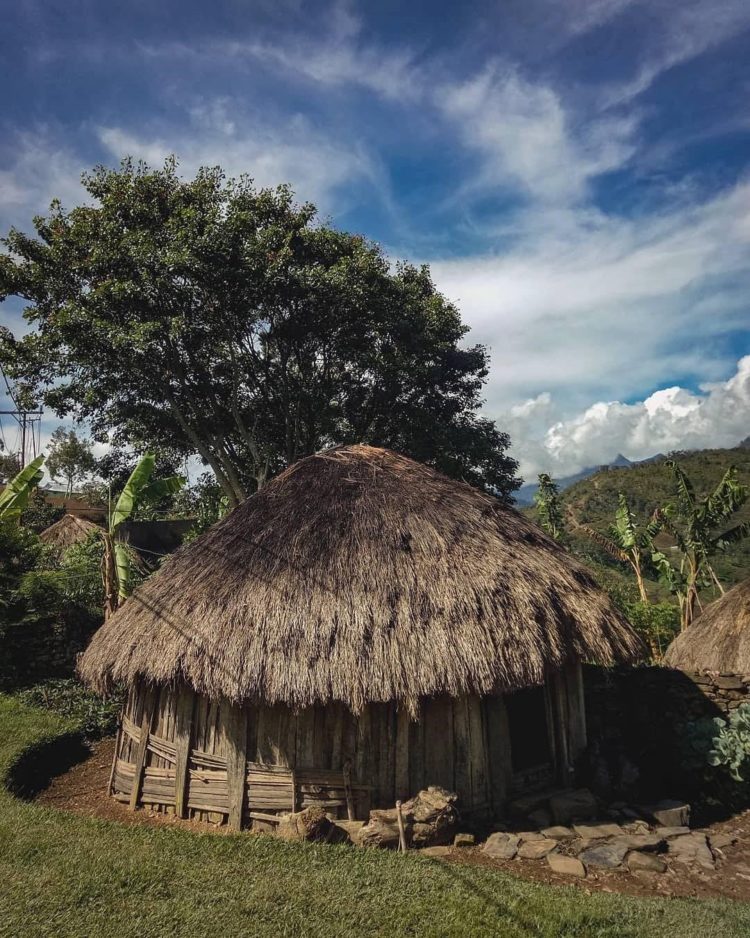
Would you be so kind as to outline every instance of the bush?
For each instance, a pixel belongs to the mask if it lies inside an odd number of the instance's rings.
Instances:
[[[635,630],[647,644],[651,651],[652,656],[656,661],[660,660],[668,646],[680,630],[680,609],[675,605],[667,602],[657,603],[645,603],[641,601],[629,602],[623,602],[622,610]]]
[[[718,717],[701,719],[688,722],[681,727],[680,737],[680,762],[682,770],[691,781],[703,805],[736,811],[746,808],[750,802],[750,704],[743,704],[732,713],[728,720]]]
[[[116,730],[119,714],[124,698],[124,692],[118,692],[105,699],[89,691],[75,678],[46,681],[18,693],[17,696],[24,704],[52,711],[73,721],[82,735],[89,741],[113,734]]]

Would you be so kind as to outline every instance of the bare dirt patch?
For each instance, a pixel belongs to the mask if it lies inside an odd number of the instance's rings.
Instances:
[[[521,859],[503,860],[487,856],[479,847],[455,848],[435,862],[444,862],[498,869],[523,879],[573,888],[587,892],[613,892],[642,897],[730,898],[739,901],[750,901],[750,810],[728,820],[701,829],[714,840],[721,834],[731,835],[737,841],[716,851],[716,869],[710,871],[669,860],[668,870],[662,874],[643,872],[635,874],[620,870],[591,870],[584,879],[573,879],[552,872],[547,862]],[[147,824],[157,826],[179,826],[187,829],[226,833],[226,827],[178,819],[173,816],[146,809],[131,810],[106,794],[115,741],[107,739],[93,745],[91,756],[52,780],[51,784],[37,796],[37,802],[46,806],[74,812],[83,816],[101,818],[127,824]]]

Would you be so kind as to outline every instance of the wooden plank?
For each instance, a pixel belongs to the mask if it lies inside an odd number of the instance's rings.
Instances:
[[[586,748],[587,744],[587,735],[582,667],[579,661],[565,668],[565,680],[567,692],[568,712],[569,757],[574,765],[576,761]]]
[[[134,781],[130,796],[130,809],[135,810],[139,800],[147,751],[147,747],[157,696],[157,692],[152,685],[146,685],[143,691],[143,705],[140,729],[140,738],[134,760]]]
[[[314,758],[314,740],[315,708],[307,707],[297,712],[296,759],[295,764],[298,769],[311,767],[315,765]]]
[[[246,781],[247,747],[247,713],[244,707],[238,706],[233,706],[225,711],[227,716],[226,736],[227,748],[227,772],[229,815],[228,820],[229,826],[236,830],[241,830],[247,787]]]
[[[372,784],[373,778],[371,769],[372,763],[372,737],[371,733],[372,721],[372,705],[368,704],[358,716],[356,722],[354,765],[354,773],[358,783]],[[360,815],[364,817],[369,816],[369,811],[372,805],[372,799],[363,799],[358,806]]]
[[[469,700],[467,696],[462,696],[453,700],[454,770],[454,789],[459,797],[459,804],[463,807],[470,807],[474,802],[472,787],[470,722],[469,705]]]
[[[438,785],[450,790],[454,783],[453,762],[452,700],[444,694],[427,702],[425,708],[425,785]]]
[[[117,732],[114,750],[114,754],[107,787],[107,794],[111,796],[114,782],[115,769],[117,762],[120,757],[120,753],[122,742],[123,733],[122,728],[122,720],[125,714],[121,714],[121,717]]]
[[[467,707],[470,743],[469,760],[471,779],[471,799],[469,803],[474,810],[478,810],[482,805],[487,805],[490,799],[487,757],[487,737],[483,710],[480,698],[476,695],[470,695],[467,699]]]
[[[176,712],[175,739],[175,788],[174,799],[176,815],[181,818],[185,818],[187,806],[187,794],[188,772],[190,757],[191,734],[193,722],[194,694],[191,688],[183,687],[179,690]]]
[[[490,796],[495,816],[502,816],[512,779],[512,767],[509,726],[507,712],[503,697],[499,695],[485,698],[484,705],[487,728],[489,773],[490,773]]]
[[[396,712],[395,747],[395,764],[394,771],[395,797],[400,800],[406,800],[410,797],[409,778],[409,741],[410,725],[409,713],[404,707]]]
[[[409,793],[412,797],[425,787],[425,773],[424,752],[425,746],[424,733],[425,725],[424,716],[425,706],[424,701],[420,708],[419,719],[409,723]]]

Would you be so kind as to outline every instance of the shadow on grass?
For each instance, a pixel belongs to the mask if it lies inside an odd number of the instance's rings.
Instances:
[[[9,768],[5,781],[5,787],[12,794],[24,800],[31,800],[48,787],[54,777],[65,772],[91,755],[91,750],[79,732],[69,732],[51,739],[43,740],[25,750]]]

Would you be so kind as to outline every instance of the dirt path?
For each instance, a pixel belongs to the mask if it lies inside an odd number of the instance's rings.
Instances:
[[[573,879],[552,873],[546,861],[533,861],[516,858],[508,861],[488,857],[478,848],[456,848],[440,861],[469,866],[476,865],[498,869],[525,879],[550,884],[571,886],[589,893],[596,891],[614,892],[643,897],[660,897],[727,898],[750,902],[750,810],[729,820],[701,829],[714,837],[721,832],[737,837],[736,843],[724,847],[717,856],[716,869],[709,872],[672,861],[664,874],[640,873],[635,875],[622,871],[592,871],[583,879]],[[131,810],[106,794],[115,741],[108,739],[93,745],[91,757],[53,779],[49,787],[39,794],[37,801],[46,806],[74,812],[89,817],[96,817],[131,825],[177,826],[192,830],[209,831],[221,835],[228,831],[225,827],[177,819],[173,816],[146,809]]]

